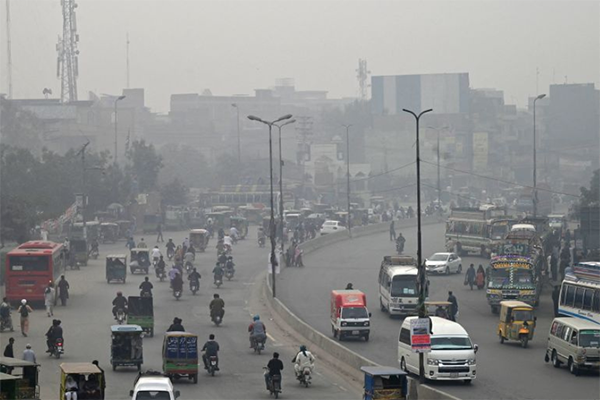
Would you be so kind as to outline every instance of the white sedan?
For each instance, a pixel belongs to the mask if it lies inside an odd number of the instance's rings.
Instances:
[[[320,234],[323,235],[331,233],[347,229],[345,227],[341,225],[339,221],[331,220],[326,220],[323,224],[320,231]]]
[[[462,260],[456,253],[450,253],[444,252],[442,253],[436,253],[431,256],[425,260],[425,265],[427,273],[434,273],[439,274],[443,273],[447,275],[451,273],[462,273]]]

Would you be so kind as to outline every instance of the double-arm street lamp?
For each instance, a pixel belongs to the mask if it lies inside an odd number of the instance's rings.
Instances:
[[[537,190],[537,171],[536,148],[537,143],[536,136],[536,102],[539,100],[544,98],[547,94],[540,94],[534,99],[533,104],[533,216],[536,217],[537,215],[537,207],[538,203]]]
[[[279,146],[279,184],[280,194],[279,199],[280,217],[279,232],[281,240],[281,249],[282,255],[284,252],[284,234],[283,230],[284,212],[283,187],[283,167],[284,163],[282,157],[282,127],[297,122],[293,119],[281,124],[273,124],[278,128],[279,140],[278,144]]]
[[[117,105],[119,101],[125,99],[126,97],[125,95],[121,95],[116,98],[114,102],[114,136],[115,134],[114,141],[114,162],[116,165],[118,156],[117,153],[118,147],[117,149],[118,137],[118,122]]]
[[[277,260],[275,252],[276,242],[276,236],[274,216],[274,206],[275,208],[273,189],[273,168],[272,145],[272,127],[278,122],[292,118],[292,114],[287,114],[273,121],[266,121],[256,116],[250,115],[246,118],[262,123],[268,126],[269,130],[269,155],[270,177],[270,208],[271,206],[270,216],[269,233],[271,245],[271,252],[270,259],[272,278],[273,297],[276,297],[276,268]]]
[[[412,111],[407,109],[402,110],[412,115],[416,121],[416,166],[417,188],[417,255],[418,277],[418,314],[419,318],[426,318],[425,298],[426,294],[426,275],[424,266],[422,262],[422,245],[421,222],[421,207],[420,184],[420,163],[419,140],[419,124],[421,116],[432,111],[432,109],[428,109],[418,114],[418,115]],[[419,355],[419,372],[420,382],[424,383],[424,356],[422,352]]]
[[[351,219],[350,215],[351,211],[350,192],[350,158],[349,147],[350,149],[349,142],[349,129],[353,124],[341,124],[346,130],[346,155],[347,177],[347,224],[348,232],[350,237],[352,236],[351,231],[351,225],[350,221]]]

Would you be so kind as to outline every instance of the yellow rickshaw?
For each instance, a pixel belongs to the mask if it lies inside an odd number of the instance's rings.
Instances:
[[[435,316],[446,319],[450,319],[452,302],[444,301],[425,301],[425,307],[426,305],[428,315]]]
[[[103,400],[105,397],[105,389],[106,383],[104,373],[95,364],[84,362],[76,363],[63,363],[60,365],[61,375],[61,379],[59,396],[59,400],[64,400],[66,392],[77,392],[77,399]]]
[[[207,230],[203,229],[192,229],[189,233],[189,239],[191,244],[197,251],[204,252],[208,244],[209,240],[209,234]]]
[[[533,339],[534,331],[537,319],[534,315],[534,311],[532,306],[520,301],[500,301],[500,321],[498,327],[498,334],[501,344],[506,340],[515,340],[520,341],[522,347],[526,348],[529,340]]]

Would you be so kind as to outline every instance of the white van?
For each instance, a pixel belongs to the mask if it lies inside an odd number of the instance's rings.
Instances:
[[[473,344],[466,330],[458,323],[443,318],[430,316],[432,326],[431,351],[424,354],[424,362],[425,378],[432,380],[462,380],[466,383],[470,383],[476,376],[476,354],[478,346]],[[410,339],[410,321],[419,317],[407,317],[401,326],[398,345],[398,361],[401,369],[407,372],[419,374],[419,353],[412,351]]]
[[[574,375],[579,375],[580,369],[593,369],[598,370],[600,367],[600,325],[593,322],[578,318],[564,317],[566,318],[555,318],[552,323],[548,336],[547,348],[545,358],[546,363],[551,361],[554,367],[558,368],[564,363]]]
[[[415,315],[418,301],[417,280],[418,270],[416,266],[416,262],[412,257],[402,256],[386,256],[380,267],[379,278],[378,277],[380,308],[384,312],[388,312],[390,316],[395,315]]]

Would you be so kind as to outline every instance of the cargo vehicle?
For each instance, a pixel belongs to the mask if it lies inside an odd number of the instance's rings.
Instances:
[[[368,342],[370,333],[370,319],[371,315],[367,308],[366,295],[362,292],[358,290],[333,290],[331,293],[330,314],[333,336],[338,338],[341,341],[348,337],[364,338]]]

